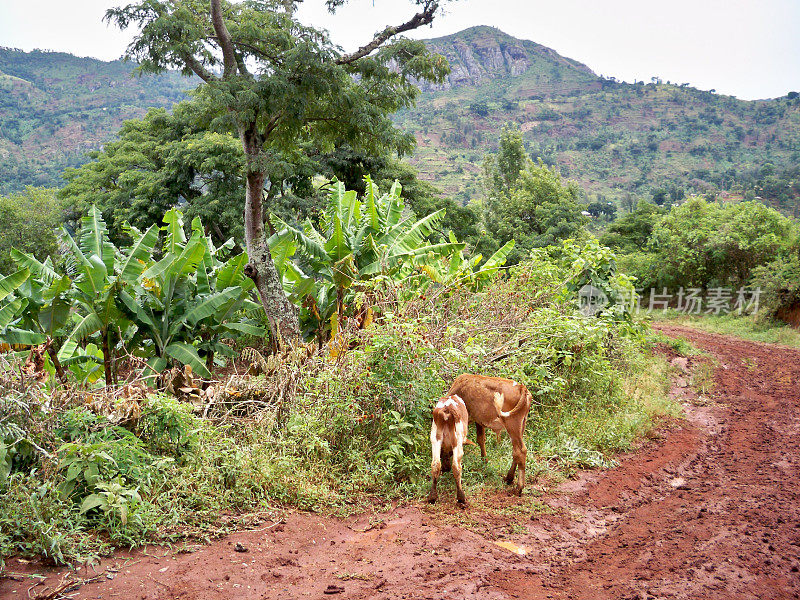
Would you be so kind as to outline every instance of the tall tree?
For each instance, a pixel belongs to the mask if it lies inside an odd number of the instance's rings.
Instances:
[[[138,61],[140,72],[161,72],[174,67],[203,81],[195,94],[218,111],[210,125],[223,125],[238,135],[245,155],[244,237],[249,257],[248,273],[254,279],[275,340],[300,336],[297,314],[285,294],[265,237],[264,190],[274,185],[270,174],[282,168],[285,155],[310,141],[325,149],[344,141],[355,147],[376,150],[390,146],[407,150],[413,141],[396,130],[387,115],[414,102],[418,92],[412,80],[441,81],[448,69],[445,58],[429,54],[422,43],[395,37],[432,22],[443,0],[413,0],[421,9],[403,24],[387,27],[352,53],[344,53],[330,42],[326,33],[303,25],[294,18],[294,0],[246,0],[235,4],[226,0],[143,0],[107,11],[105,18],[124,29],[135,23],[141,28],[125,55]],[[347,0],[326,0],[331,12]]]
[[[492,232],[500,245],[515,239],[516,246],[508,262],[513,263],[526,258],[531,249],[555,244],[564,239],[580,237],[587,220],[581,213],[586,207],[581,201],[579,187],[573,182],[564,182],[557,171],[541,163],[529,162],[509,192],[489,199],[485,206],[485,221],[488,230]]]
[[[497,196],[509,192],[516,183],[521,173],[525,169],[528,158],[521,132],[518,127],[508,124],[502,128],[497,154],[487,154],[484,159],[484,185],[487,196]]]

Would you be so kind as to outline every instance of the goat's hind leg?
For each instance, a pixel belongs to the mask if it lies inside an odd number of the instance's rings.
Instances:
[[[517,467],[517,461],[512,457],[512,462],[509,470],[505,477],[505,483],[510,486],[514,481],[514,479]]]
[[[427,498],[428,503],[435,503],[438,498],[437,488],[438,480],[441,475],[442,470],[441,455],[441,441],[436,439],[434,435],[431,436],[432,446],[432,457],[431,472],[432,486]]]
[[[513,491],[516,495],[521,496],[526,483],[526,471],[527,449],[525,443],[524,436],[527,419],[527,414],[521,424],[521,428],[516,439],[518,442],[513,444],[513,458],[519,469],[518,478],[518,482]]]
[[[526,482],[525,477],[525,471],[527,455],[527,451],[524,440],[524,432],[525,420],[523,420],[520,428],[509,432],[512,442],[512,465],[506,477],[506,484],[511,485],[514,481],[514,476],[518,467],[517,482],[512,491],[516,495],[521,495]]]
[[[458,503],[462,505],[466,505],[466,497],[462,485],[462,469],[463,447],[460,445],[454,449],[453,456],[452,470],[456,485]]]
[[[512,464],[506,476],[505,482],[508,486],[514,483],[515,473],[518,478],[512,493],[517,495],[521,495],[525,484],[525,468],[527,456],[527,451],[524,440],[525,423],[527,419],[523,419],[521,423],[516,427],[511,426],[511,428],[507,430],[512,441]],[[519,473],[516,472],[519,468]]]

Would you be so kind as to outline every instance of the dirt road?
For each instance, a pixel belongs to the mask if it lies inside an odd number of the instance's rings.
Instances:
[[[800,598],[800,351],[750,343],[688,329],[661,326],[668,335],[683,335],[715,358],[714,387],[705,399],[687,405],[687,420],[665,429],[639,452],[623,457],[619,468],[601,473],[587,473],[545,496],[513,499],[503,494],[477,499],[467,511],[458,511],[447,494],[435,509],[422,504],[402,507],[392,512],[340,520],[305,514],[290,514],[284,523],[265,523],[255,531],[241,532],[190,553],[135,556],[133,560],[111,559],[100,566],[114,569],[97,582],[80,587],[74,598],[358,598],[407,599],[435,598],[612,599],[635,598]],[[0,598],[27,598],[30,581],[0,581]],[[528,550],[523,557],[495,544],[509,540]],[[502,515],[481,510],[482,501],[500,505]],[[9,571],[29,571],[36,566],[9,562]],[[61,573],[53,572],[46,585],[55,586]],[[692,396],[680,383],[676,393]],[[40,585],[30,593],[41,593],[46,586]]]

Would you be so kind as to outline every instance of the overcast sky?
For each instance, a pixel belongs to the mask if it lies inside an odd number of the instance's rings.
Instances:
[[[493,25],[517,37],[529,39],[551,47],[563,55],[584,62],[597,73],[628,81],[649,80],[652,76],[750,99],[782,96],[793,90],[800,91],[800,0],[549,0],[460,0],[447,6],[447,12],[432,27],[416,32],[414,37],[433,37],[453,33],[473,25]],[[0,0],[0,45],[26,49],[40,48],[72,52],[77,55],[111,59],[121,56],[132,34],[121,32],[101,22],[105,9],[126,2],[109,0]],[[350,50],[384,26],[404,21],[414,8],[408,0],[353,0],[333,18],[323,9],[323,0],[305,0],[299,13],[302,21],[329,29],[335,42]]]

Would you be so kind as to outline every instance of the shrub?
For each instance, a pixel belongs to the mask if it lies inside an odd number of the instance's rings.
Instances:
[[[800,327],[800,250],[784,257],[779,257],[767,264],[758,267],[754,270],[751,282],[751,286],[761,288],[761,295],[760,302],[763,315],[768,318],[781,318],[788,321],[792,320],[791,312],[796,311],[793,324]]]

